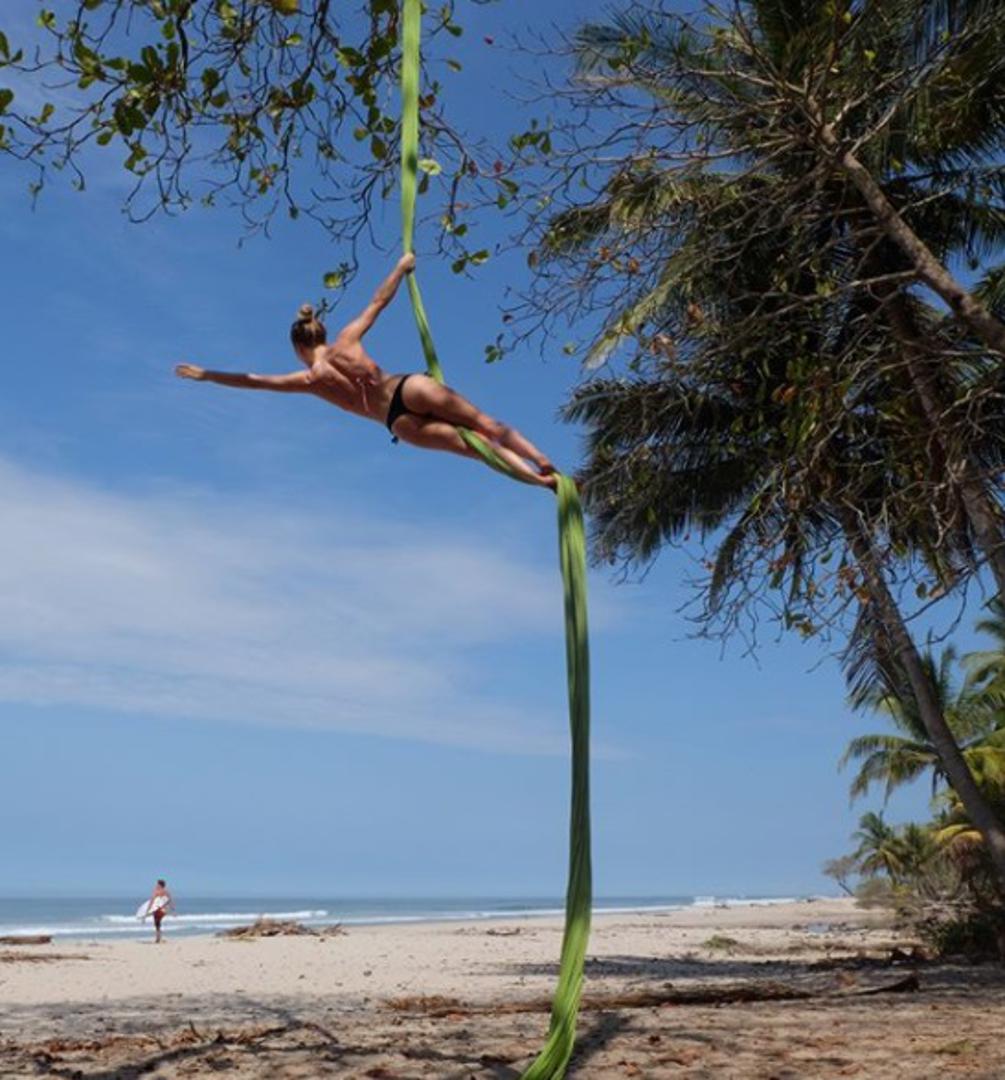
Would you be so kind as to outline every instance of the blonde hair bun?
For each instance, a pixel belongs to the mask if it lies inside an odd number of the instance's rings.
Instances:
[[[296,319],[291,327],[291,340],[295,348],[312,348],[326,343],[326,329],[317,317],[315,310],[311,304],[305,303],[299,307]]]

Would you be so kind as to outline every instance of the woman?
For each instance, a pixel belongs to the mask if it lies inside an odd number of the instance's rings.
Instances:
[[[175,371],[180,377],[240,388],[310,393],[351,413],[385,424],[394,438],[423,448],[446,451],[470,457],[478,456],[466,444],[456,428],[464,427],[483,437],[508,464],[524,478],[542,486],[555,488],[554,468],[546,456],[516,430],[478,410],[461,395],[424,374],[385,374],[363,347],[362,339],[395,295],[403,278],[415,268],[414,254],[403,256],[361,315],[344,327],[329,345],[326,331],[310,305],[303,305],[290,331],[295,353],[308,370],[279,376],[239,374],[205,370],[192,364],[180,364]]]

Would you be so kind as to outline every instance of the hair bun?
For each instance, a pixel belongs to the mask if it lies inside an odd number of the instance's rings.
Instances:
[[[297,321],[302,322],[310,322],[314,320],[315,314],[313,306],[308,303],[304,303],[299,308],[297,314]]]

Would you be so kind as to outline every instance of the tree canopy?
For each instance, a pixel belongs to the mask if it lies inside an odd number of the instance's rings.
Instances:
[[[59,8],[40,8],[35,29],[0,24],[0,150],[28,165],[36,195],[54,171],[69,173],[82,188],[95,152],[118,153],[135,182],[126,202],[134,218],[225,200],[239,207],[251,229],[266,228],[274,213],[312,216],[338,240],[355,242],[366,228],[375,204],[395,187],[399,133],[398,68],[399,4],[394,0],[338,4],[325,0],[86,0]],[[494,199],[507,199],[507,180],[478,141],[470,142],[450,124],[443,79],[459,66],[450,50],[463,31],[453,0],[445,0],[427,18],[422,114],[421,190],[440,184],[439,217],[463,267],[472,255],[450,223],[464,183],[488,183]],[[329,275],[328,285],[336,285],[353,264]]]

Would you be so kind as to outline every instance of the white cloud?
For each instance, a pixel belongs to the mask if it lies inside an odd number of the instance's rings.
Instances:
[[[189,492],[118,494],[0,460],[0,598],[0,700],[30,705],[71,706],[132,713],[368,733],[520,752],[565,752],[564,709],[541,711],[492,702],[484,646],[506,649],[523,636],[556,640],[555,657],[560,662],[560,585],[556,570],[537,569],[480,536],[438,535],[350,514],[313,515],[240,499]]]

